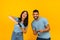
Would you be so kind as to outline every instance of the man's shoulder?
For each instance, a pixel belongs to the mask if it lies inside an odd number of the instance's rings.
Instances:
[[[35,20],[33,20],[32,22],[33,24]]]
[[[33,19],[32,24],[35,24],[35,20],[34,21]]]

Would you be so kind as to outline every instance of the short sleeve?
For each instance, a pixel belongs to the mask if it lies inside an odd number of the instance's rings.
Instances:
[[[44,19],[44,25],[47,26],[48,24],[48,23],[47,19]]]
[[[33,23],[32,24],[32,29],[35,30],[36,30],[36,29]]]
[[[22,24],[24,23],[20,23],[21,27],[24,28],[26,27]]]
[[[18,17],[15,17],[15,19],[18,23]]]

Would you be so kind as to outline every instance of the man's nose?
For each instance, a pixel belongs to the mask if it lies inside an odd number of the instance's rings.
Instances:
[[[36,14],[35,16],[37,16]]]

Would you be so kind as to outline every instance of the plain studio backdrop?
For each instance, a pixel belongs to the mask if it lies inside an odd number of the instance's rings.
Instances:
[[[60,40],[60,0],[0,0],[0,40],[11,40],[12,32],[13,32],[14,24],[8,17],[8,16],[12,15],[10,16],[14,16],[19,17],[21,13],[23,10],[27,10],[29,13],[29,23],[28,27],[27,32],[28,33],[24,34],[24,40],[35,40],[36,38],[36,36],[34,36],[32,30],[31,23],[33,19],[32,11],[35,9],[38,9],[40,13],[40,15],[48,19],[48,21],[50,25],[50,30],[51,40]]]

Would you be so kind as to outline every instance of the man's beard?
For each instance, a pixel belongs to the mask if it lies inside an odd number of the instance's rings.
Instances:
[[[34,17],[35,20],[39,19],[37,18],[39,17]]]

